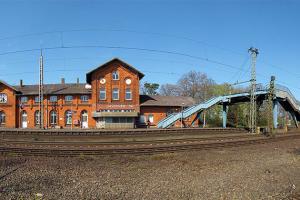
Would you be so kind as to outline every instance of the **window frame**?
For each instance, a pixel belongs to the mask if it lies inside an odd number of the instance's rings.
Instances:
[[[72,103],[73,101],[73,95],[66,95],[64,99],[66,103]],[[72,98],[68,100],[67,98],[70,97]]]
[[[0,104],[4,104],[8,102],[8,95],[5,93],[0,93],[0,97],[2,97],[1,101],[0,99]],[[5,101],[2,101],[3,100]]]
[[[113,88],[112,91],[112,100],[116,101],[119,100],[120,100],[120,94],[119,96],[120,91],[119,88]],[[117,90],[117,92],[118,98],[114,98],[115,90]]]
[[[49,97],[49,101],[52,103],[54,103],[58,102],[58,96],[57,95],[53,95]],[[54,96],[56,100],[55,101],[51,98],[54,98]]]
[[[57,125],[58,120],[57,122],[58,117],[57,112],[58,111],[52,110],[51,110],[49,114],[50,114],[50,118],[49,122],[50,120],[50,125]],[[53,119],[55,119],[55,122],[54,124]],[[55,115],[53,115],[54,113]],[[53,117],[55,116],[55,118]]]
[[[116,70],[112,72],[112,80],[120,80],[119,74],[118,70]]]
[[[88,95],[81,95],[80,98],[81,102],[88,102],[90,98],[89,97]],[[85,97],[86,97],[86,99],[82,98]]]
[[[40,124],[40,111],[38,110],[37,109],[34,113],[34,122],[35,126],[41,125]]]
[[[99,93],[99,99],[102,100],[106,100],[106,88],[100,88]],[[101,94],[104,94],[104,98],[101,98]]]
[[[73,115],[72,111],[71,110],[67,110],[65,113],[65,125],[68,126],[72,125]]]
[[[21,96],[20,101],[22,103],[28,103],[28,97],[26,96]],[[25,100],[24,101],[24,99],[25,99]]]
[[[128,101],[132,100],[132,92],[131,88],[126,88],[125,91],[125,100],[129,100]],[[130,94],[130,98],[127,98],[127,95]],[[129,90],[130,93],[129,94],[127,90]]]
[[[7,103],[8,99],[8,97],[6,93],[0,93],[0,97],[3,96],[2,98],[4,101],[1,100],[0,103]]]
[[[35,96],[34,101],[35,103],[39,103],[40,101],[39,96]]]
[[[4,111],[0,111],[0,126],[2,126],[6,124],[6,115]],[[3,121],[3,119],[4,119],[4,120]]]

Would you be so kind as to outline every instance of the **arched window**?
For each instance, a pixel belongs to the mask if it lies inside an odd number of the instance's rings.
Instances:
[[[39,125],[40,123],[40,112],[38,109],[37,111],[35,111],[34,115],[34,119],[35,121],[34,120],[35,125]]]
[[[72,111],[68,110],[65,112],[65,121],[66,125],[71,125],[72,123]]]
[[[57,112],[53,110],[50,112],[50,124],[52,125],[56,125],[57,123]]]
[[[2,111],[0,111],[0,126],[5,126],[6,120],[6,116],[4,112]]]
[[[119,72],[117,71],[113,71],[112,74],[112,79],[115,80],[119,80]]]

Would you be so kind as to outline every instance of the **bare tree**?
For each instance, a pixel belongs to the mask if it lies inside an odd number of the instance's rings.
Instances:
[[[181,89],[183,97],[184,96],[189,96],[194,98],[197,102],[201,102],[205,101],[210,98],[213,94],[213,86],[215,85],[215,81],[207,76],[205,73],[198,72],[194,71],[191,71],[186,74],[183,75],[178,82],[178,85]]]
[[[160,87],[160,91],[159,93],[164,96],[181,96],[182,92],[180,87],[178,85],[172,84],[165,84]]]

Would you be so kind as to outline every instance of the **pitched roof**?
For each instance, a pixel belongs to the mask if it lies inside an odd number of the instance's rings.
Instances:
[[[142,79],[144,76],[145,75],[131,65],[118,58],[114,58],[112,59],[107,62],[103,64],[91,71],[86,74],[86,82],[90,84],[91,82],[91,78],[92,72],[93,74],[96,70],[100,70],[99,69],[107,66],[111,63],[117,61],[115,62],[119,62],[123,64],[124,66],[125,67],[137,73],[138,73],[140,79]]]
[[[140,95],[140,102],[141,106],[177,106],[179,107],[183,105],[186,106],[190,106],[194,104],[196,104],[195,103],[194,99],[190,97],[176,96],[169,96],[151,95]]]
[[[81,84],[75,83],[67,83],[65,84],[44,84],[44,94],[58,94],[56,95],[63,94],[89,94],[91,93],[91,89],[88,89],[84,86],[87,84],[79,83]],[[13,86],[24,95],[38,95],[39,93],[39,85],[25,85],[21,86]]]
[[[15,91],[17,91],[19,90],[15,87],[9,84],[4,81],[0,80],[0,84],[1,83]]]

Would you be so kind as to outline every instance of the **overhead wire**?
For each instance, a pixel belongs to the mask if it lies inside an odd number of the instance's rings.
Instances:
[[[26,37],[42,35],[51,34],[59,34],[61,42],[61,45],[63,48],[64,44],[63,37],[64,33],[79,32],[105,31],[108,32],[125,32],[139,34],[150,35],[154,35],[164,37],[169,37],[193,42],[195,43],[204,45],[212,47],[220,50],[225,51],[236,54],[237,55],[244,55],[246,54],[241,52],[243,51],[238,51],[222,47],[217,45],[213,45],[208,43],[204,41],[197,40],[189,37],[182,36],[166,33],[153,32],[141,31],[126,29],[111,28],[113,29],[106,28],[108,29],[100,28],[86,28],[84,29],[80,29],[62,30],[58,30],[42,32],[34,33],[22,34],[13,36],[9,36],[0,38],[0,42],[2,40],[13,39],[22,37]],[[18,53],[25,52],[34,51],[37,49],[30,49],[32,50],[14,51],[8,53]],[[287,70],[277,66],[269,63],[268,65],[272,66],[281,70],[285,72],[287,72]],[[296,74],[298,79],[300,76],[300,74]],[[290,74],[296,75],[292,72]],[[1,55],[6,55],[4,54],[0,54]]]
[[[187,37],[161,33],[153,32],[147,32],[130,30],[122,29],[76,29],[72,30],[66,30],[52,31],[36,33],[26,34],[13,36],[5,37],[0,38],[0,40],[12,39],[20,37],[25,37],[57,33],[60,34],[61,42],[61,46],[51,47],[42,48],[42,49],[46,50],[59,49],[84,48],[101,48],[116,49],[135,50],[151,52],[170,54],[183,56],[201,60],[223,66],[229,68],[238,70],[237,73],[241,75],[244,70],[244,74],[248,72],[248,70],[246,71],[241,68],[221,62],[214,60],[202,57],[174,51],[159,50],[153,49],[142,48],[134,47],[116,46],[94,45],[64,46],[63,35],[65,33],[75,32],[90,31],[102,31],[123,32],[127,32],[141,34],[155,35],[159,36],[176,38],[177,39],[181,39],[194,42],[200,44],[213,47],[222,50],[241,55],[245,55],[243,53],[235,51],[220,47],[216,45],[212,45],[202,41],[196,40],[192,38]],[[22,53],[29,52],[40,51],[41,48],[32,48],[34,49],[28,49],[20,50],[5,52],[0,53],[0,55],[5,55],[17,53]],[[268,64],[294,76],[295,74],[275,65]],[[300,75],[296,74],[299,78]]]
[[[228,68],[235,69],[242,71],[244,70],[242,68],[233,65],[227,64],[222,62],[199,56],[192,55],[175,51],[161,50],[144,48],[134,47],[116,46],[96,45],[77,45],[79,46],[73,45],[75,46],[64,46],[46,47],[42,48],[42,50],[48,50],[63,49],[67,49],[86,48],[98,48],[117,49],[130,50],[141,51],[157,53],[162,53],[166,54],[177,55],[186,57],[200,60],[223,66]],[[41,49],[39,48],[35,48],[31,49],[27,49],[14,51],[4,52],[0,53],[0,55],[5,55],[10,54],[27,52],[40,51]],[[261,75],[265,77],[267,76],[263,75]]]

